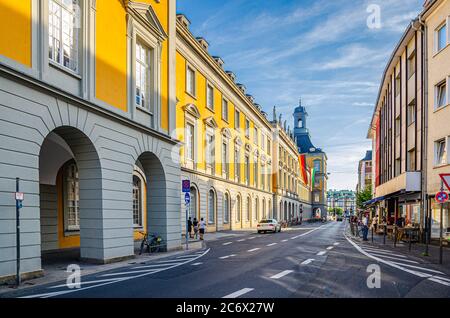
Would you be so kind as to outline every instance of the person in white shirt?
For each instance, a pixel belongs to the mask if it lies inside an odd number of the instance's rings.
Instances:
[[[368,224],[369,222],[368,213],[365,213],[365,214],[362,220],[363,230],[363,241],[368,241],[368,237],[367,239],[368,233]]]
[[[202,217],[199,224],[199,226],[200,240],[204,240],[204,235],[206,228],[206,223]]]

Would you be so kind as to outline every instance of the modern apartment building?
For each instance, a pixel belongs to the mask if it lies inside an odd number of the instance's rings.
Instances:
[[[32,0],[2,1],[0,5],[0,247],[0,277],[14,276],[16,269],[16,204],[15,200],[16,178],[20,178],[20,191],[24,193],[23,207],[20,212],[21,226],[21,272],[24,276],[42,273],[41,255],[49,250],[77,248],[82,259],[98,263],[105,263],[134,256],[134,238],[140,238],[139,232],[148,230],[162,236],[169,250],[179,248],[181,240],[179,214],[180,172],[178,158],[178,143],[170,134],[175,128],[175,0],[117,1],[102,0],[92,1]]]
[[[448,30],[450,11],[450,1],[446,0],[425,1],[423,10],[415,20],[409,25],[395,49],[385,70],[368,136],[373,142],[374,199],[372,203],[377,205],[380,214],[394,220],[401,216],[406,218],[407,223],[419,224],[423,232],[431,222],[432,237],[437,237],[440,224],[440,208],[433,199],[440,188],[440,173],[450,173],[450,164],[447,154],[450,132],[448,123],[450,119],[448,104],[450,67],[450,39]],[[443,226],[448,233],[448,217],[449,211],[447,203],[444,208]]]

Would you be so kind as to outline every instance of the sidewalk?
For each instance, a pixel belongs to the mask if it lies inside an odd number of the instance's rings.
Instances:
[[[370,246],[390,251],[393,253],[401,253],[410,258],[418,260],[423,264],[428,264],[450,275],[450,248],[445,246],[443,248],[443,264],[439,264],[439,245],[429,245],[429,255],[424,257],[423,253],[425,252],[425,244],[419,243],[411,243],[411,252],[409,249],[409,242],[405,241],[398,242],[394,248],[394,241],[386,236],[386,242],[384,245],[383,236],[375,233],[373,235],[373,243],[372,240],[372,232],[370,228],[368,236],[369,241],[364,242],[362,237],[356,237],[351,234],[348,222],[346,225],[346,233],[348,237],[352,239],[360,245],[369,247]]]
[[[49,254],[44,256],[45,262],[43,266],[44,276],[24,281],[19,288],[19,290],[37,286],[66,280],[69,274],[66,270],[68,265],[73,264],[80,266],[82,275],[84,276],[127,266],[171,257],[193,252],[193,251],[201,249],[205,246],[202,242],[192,242],[189,246],[189,250],[185,251],[185,244],[182,244],[182,249],[166,252],[148,254],[144,252],[142,255],[138,255],[139,252],[140,242],[135,241],[135,254],[134,258],[114,263],[101,265],[82,262],[78,261],[79,255],[79,250],[71,250],[59,251],[53,255]],[[0,284],[0,296],[13,290],[17,290],[14,285]]]

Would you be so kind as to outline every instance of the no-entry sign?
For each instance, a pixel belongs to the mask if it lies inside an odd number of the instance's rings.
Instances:
[[[437,202],[442,203],[444,203],[448,201],[449,197],[449,195],[445,192],[441,192],[437,193],[435,198]]]

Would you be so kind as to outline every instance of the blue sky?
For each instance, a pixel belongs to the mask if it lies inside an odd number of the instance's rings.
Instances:
[[[267,113],[271,115],[274,104],[293,128],[292,112],[301,97],[309,113],[308,124],[314,145],[322,149],[328,154],[329,189],[356,189],[358,162],[372,146],[366,137],[382,74],[390,55],[408,24],[421,10],[424,0],[315,0],[177,0],[177,12],[185,14],[191,22],[191,32],[196,36],[203,36],[210,44],[209,53],[222,57],[225,62],[224,69],[233,71],[237,76],[237,82],[243,83]],[[371,30],[366,23],[370,14],[366,10],[371,3],[380,7],[381,28]]]

